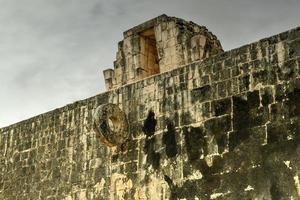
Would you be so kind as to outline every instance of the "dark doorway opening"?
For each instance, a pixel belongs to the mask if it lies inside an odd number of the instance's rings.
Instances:
[[[141,56],[141,60],[142,70],[146,72],[145,75],[147,76],[155,74],[158,74],[160,71],[159,66],[159,62],[157,50],[156,43],[154,28],[150,28],[140,33],[141,38],[140,36]]]

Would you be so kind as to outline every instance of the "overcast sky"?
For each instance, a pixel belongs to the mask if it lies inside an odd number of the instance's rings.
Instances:
[[[162,14],[179,17],[205,26],[219,38],[225,51],[290,29],[299,26],[300,12],[300,0],[165,0],[18,0],[0,0],[0,127],[6,126],[75,101],[95,95],[104,91],[104,82],[101,70],[112,66],[117,48],[117,42],[121,40],[124,31],[149,19]]]

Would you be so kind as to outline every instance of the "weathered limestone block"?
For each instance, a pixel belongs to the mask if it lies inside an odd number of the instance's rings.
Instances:
[[[122,145],[125,141],[129,139],[128,124],[125,113],[116,105],[114,104],[105,104],[96,108],[96,109],[93,115],[94,122],[93,125],[94,130],[97,134],[97,135],[100,139],[100,141],[110,147],[115,146]]]

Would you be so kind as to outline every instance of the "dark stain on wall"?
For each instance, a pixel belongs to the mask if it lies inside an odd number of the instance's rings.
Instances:
[[[233,99],[233,129],[235,130],[239,130],[247,128],[249,124],[249,108],[247,100],[245,98],[247,97],[242,97],[234,96]]]
[[[262,126],[266,124],[270,117],[269,114],[269,109],[268,105],[273,102],[273,98],[271,96],[272,91],[267,89],[261,92],[262,97],[260,101],[259,90],[255,90],[250,92],[245,93],[239,96],[232,96],[233,111],[233,115],[232,119],[233,123],[233,131],[229,135],[229,149],[230,151],[234,150],[237,145],[247,140],[253,131],[252,128]]]
[[[144,122],[143,129],[142,129],[145,135],[148,136],[152,136],[154,134],[156,125],[157,124],[157,120],[155,118],[155,114],[154,112],[150,110],[148,114],[148,116]]]
[[[168,120],[167,123],[167,132],[164,133],[163,138],[163,144],[165,144],[165,149],[167,157],[171,158],[176,156],[178,152],[177,150],[176,137],[175,138],[176,131],[174,125],[171,121]]]
[[[207,146],[206,143],[204,136],[205,136],[203,129],[200,127],[194,127],[186,128],[187,127],[183,128],[183,134],[184,136],[186,149],[189,160],[190,161],[192,162],[200,158],[200,157],[203,153],[206,154],[207,152],[208,151],[204,148]]]
[[[154,169],[158,169],[160,164],[160,154],[155,151],[155,147],[156,139],[154,135],[155,129],[157,124],[157,120],[155,118],[155,114],[154,112],[150,110],[147,118],[144,122],[144,125],[142,129],[144,133],[146,136],[144,148],[144,152],[147,156],[147,162],[148,164],[153,166]]]
[[[155,143],[155,137],[151,137],[153,138],[146,138],[144,148],[144,152],[147,156],[147,160],[146,158],[148,164],[153,166],[154,169],[158,169],[160,164],[160,154],[156,152],[154,147]]]
[[[231,99],[229,98],[224,98],[226,99],[217,100],[212,102],[212,105],[215,116],[218,116],[226,114],[230,114],[231,112]]]
[[[208,120],[204,123],[205,131],[206,135],[210,135],[211,136],[215,139],[218,146],[218,152],[220,153],[224,152],[225,149],[227,144],[227,135],[226,133],[231,130],[231,119],[230,115],[224,115],[224,116]]]
[[[248,130],[250,123],[250,115],[249,117],[250,109],[250,105],[247,99],[247,96],[234,96],[232,97],[233,103],[233,130],[234,130],[229,136],[229,150],[231,151],[240,143],[241,143],[249,138],[249,130]],[[249,95],[252,97],[253,99],[253,95]]]
[[[294,90],[287,94],[287,96],[289,100],[287,101],[289,108],[289,115],[290,113],[291,117],[300,116],[300,85],[298,86],[299,88],[295,88]]]
[[[193,102],[199,101],[200,102],[206,101],[210,99],[212,95],[213,92],[211,86],[209,85],[204,85],[206,86],[201,86],[203,87],[196,88],[191,91],[192,101]]]

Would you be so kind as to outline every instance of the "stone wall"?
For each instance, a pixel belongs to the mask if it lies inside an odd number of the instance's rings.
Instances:
[[[198,61],[177,69],[154,76],[38,116],[0,130],[0,199],[238,199],[300,199],[300,191],[299,169],[300,143],[300,27],[286,32],[206,59],[202,62]],[[100,143],[93,130],[92,114],[98,106],[107,103],[117,104],[126,113],[129,124],[130,139],[123,148],[115,147],[110,148]]]

